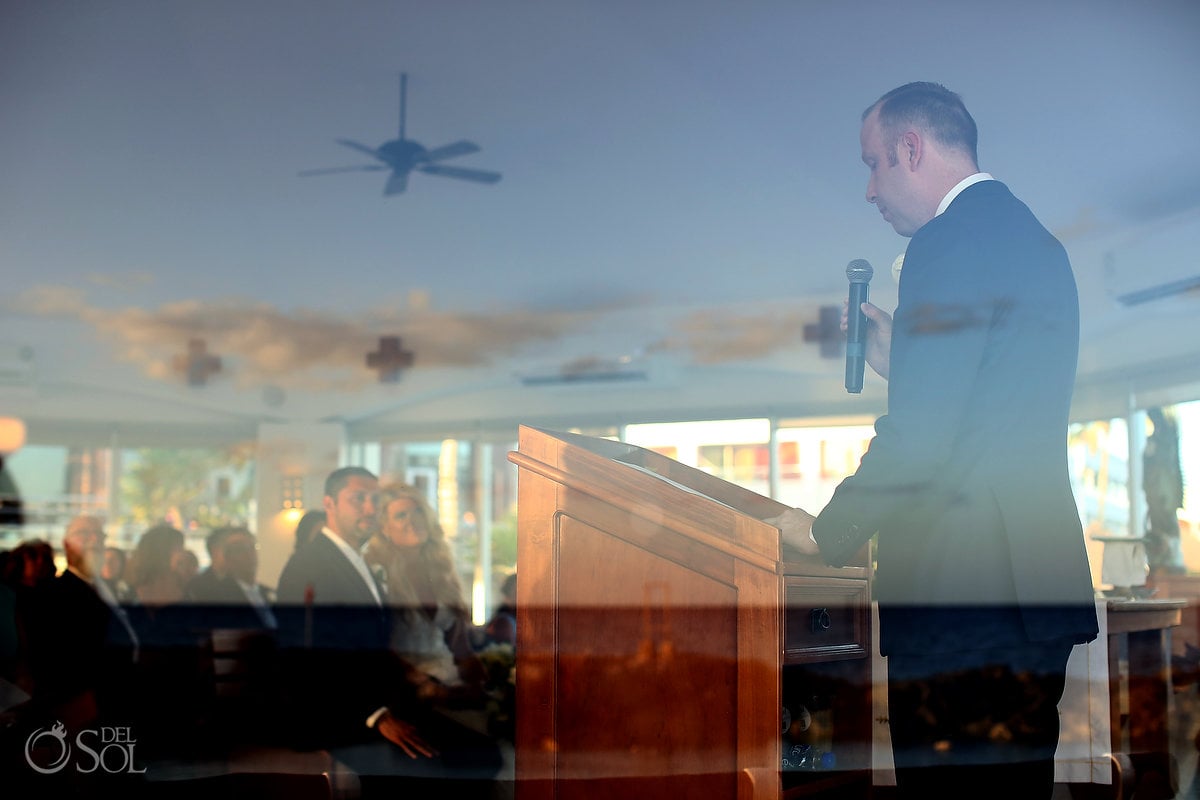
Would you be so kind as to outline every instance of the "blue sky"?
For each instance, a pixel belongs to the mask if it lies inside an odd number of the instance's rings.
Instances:
[[[981,125],[981,165],[1001,177],[1077,250],[1081,279],[1099,267],[1087,252],[1087,236],[1200,202],[1200,165],[1194,141],[1200,126],[1200,6],[1193,2],[927,3],[710,2],[235,2],[4,3],[0,16],[0,97],[6,116],[0,150],[0,253],[9,315],[57,308],[56,326],[92,356],[108,353],[161,378],[166,351],[154,347],[213,321],[227,330],[257,316],[260,329],[227,336],[222,349],[236,358],[240,342],[260,342],[245,361],[263,358],[261,342],[306,326],[314,332],[424,309],[444,315],[414,326],[461,328],[466,313],[504,318],[461,346],[487,351],[506,330],[513,336],[496,353],[541,352],[549,341],[584,336],[598,325],[591,317],[545,329],[548,314],[635,307],[784,303],[815,305],[845,293],[844,266],[852,258],[868,257],[880,276],[905,245],[862,198],[867,173],[858,160],[858,114],[880,93],[910,79],[936,79],[963,93]],[[375,145],[395,136],[399,72],[409,73],[408,135],[430,147],[467,137],[483,149],[452,163],[501,171],[502,182],[488,187],[418,174],[404,196],[384,198],[378,172],[298,179],[297,170],[362,162],[333,141],[341,136]],[[664,331],[638,329],[609,351],[651,346]],[[873,293],[884,301],[895,289],[877,280]],[[357,331],[362,342],[381,332],[383,323]],[[5,341],[33,335],[0,328]],[[38,332],[42,352],[57,347]]]

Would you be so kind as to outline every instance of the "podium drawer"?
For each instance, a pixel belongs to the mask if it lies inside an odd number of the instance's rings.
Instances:
[[[784,627],[783,660],[784,664],[863,658],[869,655],[869,588],[866,580],[789,576],[784,578]]]

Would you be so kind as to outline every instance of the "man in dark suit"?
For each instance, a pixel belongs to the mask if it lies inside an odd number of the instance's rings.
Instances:
[[[213,594],[219,591],[218,585],[225,575],[224,552],[224,543],[235,528],[227,526],[213,528],[206,538],[205,544],[210,563],[185,585],[185,600],[191,603],[201,603],[208,602]]]
[[[390,709],[409,705],[405,681],[393,679],[401,665],[389,658],[388,623],[383,592],[358,551],[374,529],[377,478],[365,468],[349,467],[334,471],[327,480],[323,499],[328,521],[309,546],[294,552],[283,569],[277,590],[281,624],[280,636],[285,647],[298,649],[304,654],[293,662],[303,673],[312,697],[304,714],[314,722],[299,729],[318,738],[323,746],[360,742],[382,735],[413,756],[429,755],[429,747]]]
[[[862,115],[861,156],[871,172],[866,196],[900,235],[911,238],[903,263],[895,318],[869,303],[868,363],[889,383],[888,408],[856,473],[844,481],[817,518],[797,509],[779,520],[785,544],[841,565],[877,533],[875,596],[879,603],[881,652],[888,657],[889,715],[898,784],[902,797],[1050,797],[1066,661],[1073,646],[1095,638],[1097,622],[1083,535],[1066,468],[1066,433],[1078,351],[1078,303],[1073,275],[1064,248],[1006,188],[977,167],[975,123],[958,96],[937,84],[914,82],[885,94]]]
[[[26,638],[36,704],[44,713],[63,720],[72,729],[118,721],[129,722],[132,711],[130,704],[139,646],[138,638],[125,613],[99,574],[106,540],[101,519],[84,515],[71,520],[62,539],[68,567],[43,590],[32,612]]]
[[[355,466],[335,470],[326,480],[324,501],[327,523],[309,544],[293,552],[281,575],[278,588],[280,639],[292,656],[285,667],[293,690],[289,705],[298,714],[292,724],[303,745],[328,749],[360,776],[364,793],[370,790],[390,791],[370,778],[402,777],[438,780],[449,778],[489,781],[500,767],[498,751],[488,739],[431,712],[415,691],[422,677],[390,649],[390,620],[384,592],[358,551],[377,526],[375,502],[378,480],[370,471]]]
[[[218,628],[247,628],[274,629],[277,625],[271,606],[275,594],[257,581],[258,563],[256,538],[247,528],[240,526],[229,526],[215,529],[209,536],[209,551],[214,559],[209,569],[201,573],[188,584],[187,602],[195,607],[203,627]],[[212,546],[214,537],[217,537],[216,546]]]

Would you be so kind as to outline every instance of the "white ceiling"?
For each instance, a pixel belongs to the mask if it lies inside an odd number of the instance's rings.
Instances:
[[[0,175],[0,256],[5,286],[0,324],[0,411],[25,417],[35,442],[174,437],[181,441],[252,435],[258,423],[342,419],[361,435],[536,422],[589,423],[727,415],[871,414],[883,409],[883,386],[847,398],[838,359],[822,359],[801,334],[821,305],[841,305],[846,262],[865,257],[876,266],[872,297],[886,307],[896,296],[888,267],[905,246],[866,202],[857,138],[859,113],[882,92],[909,80],[934,79],[961,93],[981,126],[980,165],[1007,183],[1068,246],[1080,285],[1084,331],[1078,413],[1119,413],[1126,403],[1200,393],[1196,294],[1125,308],[1113,299],[1122,290],[1199,273],[1200,231],[1200,5],[1191,0],[1137,4],[1117,2],[983,3],[650,2],[383,3],[221,2],[9,3],[0,12]],[[503,172],[494,187],[414,174],[405,195],[384,198],[379,172],[297,178],[302,169],[363,163],[335,138],[378,144],[396,135],[399,72],[409,73],[407,135],[430,147],[467,137],[483,149],[452,163]],[[381,385],[364,361],[383,335],[400,335],[416,358],[399,383]],[[223,369],[204,387],[189,387],[171,364],[195,336],[222,358]],[[527,385],[567,375],[635,371],[646,379]]]

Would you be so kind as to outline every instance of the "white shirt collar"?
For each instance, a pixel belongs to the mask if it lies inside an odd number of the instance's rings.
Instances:
[[[941,215],[949,206],[954,199],[963,191],[970,186],[976,183],[989,180],[995,180],[991,174],[983,172],[978,172],[962,180],[949,191],[942,200],[937,209],[935,217]]]

